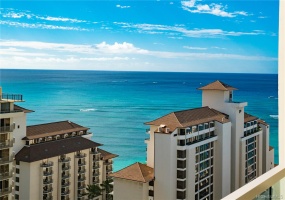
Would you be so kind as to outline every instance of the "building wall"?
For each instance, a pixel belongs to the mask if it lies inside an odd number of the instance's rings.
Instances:
[[[162,134],[156,133],[154,137],[155,137],[155,149],[154,172],[155,179],[154,186],[154,199],[172,200],[176,198],[176,181],[177,157],[176,148],[177,144],[177,140],[174,136],[175,132],[171,134]]]
[[[240,164],[240,138],[243,137],[244,130],[244,108],[248,104],[245,102],[239,102],[229,101],[229,91],[207,90],[202,91],[202,102],[203,106],[208,106],[229,115],[229,119],[232,123],[231,134],[231,143],[232,149],[231,154],[231,174],[232,178],[231,183],[231,191],[237,190],[240,186],[239,182],[240,172],[239,166]]]
[[[53,189],[51,193],[54,199],[61,199],[61,192],[62,170],[62,162],[59,162],[59,156],[50,158],[46,159],[29,163],[25,162],[20,162],[19,168],[20,172],[17,176],[21,180],[15,185],[21,185],[20,189],[19,194],[20,199],[43,199],[43,186],[44,188],[43,179],[44,181],[43,171],[47,168],[41,167],[43,162],[51,162],[54,164],[50,168],[53,172],[51,176],[53,181],[51,185]],[[76,152],[73,152],[65,155],[67,156],[65,157],[70,158],[69,164],[70,166],[69,172],[70,176],[68,179],[70,181],[69,190],[70,190],[69,197],[71,199],[76,199],[78,195],[77,196],[78,172],[78,158],[75,158]],[[90,154],[90,150],[86,149],[81,151],[81,153],[86,153],[85,161],[86,163],[85,168],[86,170],[85,175],[86,179],[84,182],[86,185],[91,184],[90,174],[92,171],[89,159]],[[102,179],[100,179],[100,183],[102,183]]]
[[[150,167],[154,168],[154,147],[155,149],[154,144],[154,131],[159,127],[155,126],[150,126],[149,136],[149,140],[146,140],[147,148],[147,165]]]
[[[0,119],[9,119],[11,127],[14,123],[15,125],[15,129],[11,132],[1,133],[2,137],[2,139],[5,138],[5,140],[11,141],[13,142],[13,146],[8,148],[5,148],[0,150],[3,157],[9,156],[10,159],[22,148],[24,143],[23,143],[22,139],[25,135],[26,127],[26,114],[23,112],[8,112],[6,113],[1,113],[0,115]],[[10,178],[0,179],[0,181],[4,181],[4,182],[8,180],[9,184],[9,187],[11,187],[14,179],[15,178],[15,174]],[[9,166],[7,170],[11,173],[13,169],[15,163],[11,162],[3,165],[4,166]],[[3,103],[8,103],[10,107],[10,111],[14,111],[14,102],[12,101],[10,102],[5,102]],[[12,195],[10,194],[14,193],[13,188],[12,189],[12,193],[9,194],[8,197],[9,200],[12,199]],[[2,93],[0,89],[0,91],[0,96]],[[1,104],[0,102],[0,106],[1,108]]]
[[[148,200],[148,183],[144,183],[127,180],[116,178],[114,178],[114,200]]]
[[[229,194],[231,191],[230,184],[231,186],[231,161],[230,163],[231,157],[231,125],[230,121],[229,123],[222,124],[218,122],[215,122],[215,133],[218,137],[218,138],[215,144],[214,159],[214,199],[220,199],[225,196]]]

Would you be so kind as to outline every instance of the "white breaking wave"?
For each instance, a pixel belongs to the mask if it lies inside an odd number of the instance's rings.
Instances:
[[[278,115],[269,115],[271,118],[278,119]]]
[[[87,109],[80,109],[81,112],[86,112],[94,111],[98,110],[93,108],[89,108]]]

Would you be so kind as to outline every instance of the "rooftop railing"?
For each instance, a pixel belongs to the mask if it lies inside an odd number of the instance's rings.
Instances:
[[[2,95],[0,95],[0,100],[5,101],[5,100],[7,101],[11,100],[16,101],[23,101],[23,95],[19,94],[12,94],[2,93]]]

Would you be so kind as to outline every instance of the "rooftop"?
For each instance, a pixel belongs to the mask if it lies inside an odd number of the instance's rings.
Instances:
[[[30,113],[35,111],[31,110],[30,110],[22,107],[14,104],[14,110],[17,111],[21,111],[25,113]]]
[[[253,116],[245,112],[244,113],[244,123],[251,121],[256,120],[259,118],[254,116]]]
[[[138,182],[142,182],[145,183],[153,180],[154,178],[154,169],[144,164],[137,162],[133,164],[121,170],[111,174],[110,176],[112,177],[129,180]]]
[[[42,137],[58,135],[68,133],[80,131],[85,131],[89,129],[89,128],[84,127],[77,124],[73,122],[69,121],[62,121],[58,122],[55,122],[43,124],[35,125],[31,126],[27,126],[27,130],[25,139],[33,139]]]
[[[97,149],[98,151],[101,155],[102,160],[105,160],[103,161],[117,157],[119,156],[115,154],[113,154],[111,153],[102,149],[99,148]]]
[[[202,87],[198,88],[200,90],[215,90],[228,91],[237,90],[237,88],[235,88],[218,80],[216,81],[215,81]]]
[[[41,143],[29,146],[26,146],[21,149],[15,156],[16,161],[30,162],[34,162],[40,160],[49,158],[78,151],[82,150],[97,147],[102,145],[100,144],[92,141],[88,139],[86,139],[82,137],[75,137],[73,138],[67,138],[63,140],[51,141],[53,142],[45,143]]]
[[[177,128],[181,127],[181,128],[208,122],[213,121],[217,121],[221,123],[225,123],[229,122],[228,117],[228,115],[222,113],[214,109],[210,108],[208,106],[186,110],[173,112],[157,119],[149,122],[144,123],[150,125],[154,125],[159,126],[164,125],[170,129],[170,132],[172,132]]]

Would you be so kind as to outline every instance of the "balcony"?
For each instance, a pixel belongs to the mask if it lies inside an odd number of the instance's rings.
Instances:
[[[100,180],[99,182],[99,179],[94,179],[93,182],[93,184],[99,184]]]
[[[66,179],[70,177],[70,176],[69,172],[68,174],[64,174],[63,172],[62,177],[62,179]]]
[[[61,196],[65,196],[69,194],[70,194],[70,190],[64,190],[62,191],[61,192]]]
[[[13,145],[15,141],[13,138],[12,140],[10,140],[0,141],[0,149],[3,149],[13,147]]]
[[[95,154],[96,155],[101,154],[99,152],[94,149],[91,149],[90,154]]]
[[[43,188],[43,193],[45,194],[50,193],[54,190],[53,189],[52,187],[48,188]]]
[[[51,161],[47,162],[45,162],[41,164],[41,167],[52,167],[54,163]]]
[[[78,174],[82,174],[86,172],[86,169],[78,169]]]
[[[15,124],[11,124],[13,125],[5,126],[0,127],[0,133],[13,132],[15,128]]]
[[[2,93],[2,95],[0,95],[0,100],[3,101],[16,101],[20,102],[23,101],[23,95],[19,94],[12,94]]]
[[[98,154],[94,155],[93,156],[93,162],[99,161],[100,159],[100,155]]]
[[[2,180],[7,179],[12,177],[13,175],[12,171],[8,172],[10,171],[5,171],[7,172],[0,172],[0,180]]]
[[[100,172],[96,172],[92,173],[92,176],[99,176],[100,174]]]
[[[59,159],[59,162],[70,162],[71,159],[68,157],[63,157]]]
[[[86,153],[79,153],[81,154],[76,154],[75,157],[78,158],[85,158],[87,156]]]
[[[52,184],[53,183],[53,179],[49,178],[51,179],[47,179],[43,180],[43,184],[46,185]]]
[[[70,182],[68,181],[64,181],[63,183],[62,181],[61,187],[66,187],[70,185]]]
[[[105,165],[109,165],[113,164],[113,161],[111,160],[107,160],[109,161],[105,161],[104,164]]]
[[[11,186],[9,187],[0,189],[0,197],[3,196],[4,196],[12,192],[12,187]]]
[[[93,166],[93,169],[97,169],[101,166],[100,165],[98,162],[97,164],[93,164],[92,168]]]
[[[78,166],[82,166],[86,165],[86,162],[84,161],[80,161],[82,162],[78,162]]]
[[[53,170],[48,170],[50,171],[43,171],[43,175],[46,176],[51,176],[53,174]]]
[[[53,197],[51,196],[47,196],[49,197],[43,197],[43,200],[53,200]]]
[[[24,112],[21,110],[0,110],[0,114],[13,113],[20,112]]]
[[[86,180],[86,177],[84,176],[79,176],[78,178],[78,182],[81,182]]]
[[[70,169],[71,168],[70,165],[63,164],[62,166],[62,170],[65,171]]]
[[[106,168],[106,172],[111,172],[113,170],[112,166],[107,166]]]
[[[78,185],[78,189],[85,189],[86,185],[84,184],[80,184],[82,185]]]
[[[0,164],[6,164],[12,162],[13,162],[14,158],[13,156],[9,156],[11,157],[8,156],[6,157],[4,157],[0,158]]]

